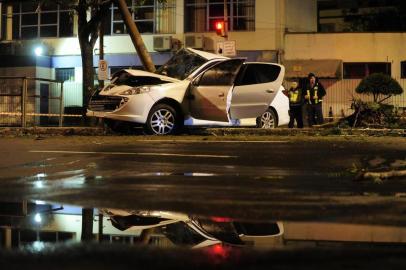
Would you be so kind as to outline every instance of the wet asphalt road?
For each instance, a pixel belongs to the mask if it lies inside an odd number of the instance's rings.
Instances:
[[[205,215],[218,215],[244,219],[303,220],[317,220],[398,225],[406,226],[406,179],[399,178],[380,182],[370,180],[360,181],[356,177],[363,169],[372,170],[404,169],[406,161],[406,138],[329,138],[261,137],[259,142],[246,138],[242,141],[228,141],[210,141],[214,138],[200,137],[179,137],[173,139],[142,137],[131,137],[94,137],[0,138],[0,195],[3,200],[17,200],[26,199],[68,203],[94,207],[110,207],[132,209],[172,210]]]

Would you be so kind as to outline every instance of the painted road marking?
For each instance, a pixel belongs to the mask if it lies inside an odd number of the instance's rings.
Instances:
[[[126,155],[147,156],[162,156],[183,157],[188,157],[209,158],[236,158],[239,156],[221,155],[215,155],[193,154],[185,154],[163,153],[144,153],[122,152],[111,152],[99,151],[101,152],[95,151],[66,151],[44,150],[32,150],[28,152],[35,153],[50,153],[71,154],[96,154],[117,155]]]

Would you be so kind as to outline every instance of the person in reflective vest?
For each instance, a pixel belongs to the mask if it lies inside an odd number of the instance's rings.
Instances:
[[[289,112],[290,120],[288,125],[289,129],[294,127],[294,122],[296,121],[298,129],[299,128],[303,128],[303,116],[302,112],[303,98],[303,92],[301,88],[299,86],[297,81],[293,81],[289,90],[284,90],[284,94],[289,98]]]
[[[309,127],[316,125],[324,124],[324,120],[322,110],[322,102],[323,98],[326,94],[325,88],[323,86],[318,80],[314,73],[309,73],[308,78],[308,83],[306,88],[305,99],[307,114],[308,123]]]

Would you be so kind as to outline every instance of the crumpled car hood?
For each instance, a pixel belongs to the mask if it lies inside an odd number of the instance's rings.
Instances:
[[[142,81],[149,81],[149,80],[145,78],[152,78],[156,79],[154,83],[151,82],[147,83],[140,83],[138,86],[143,87],[141,86],[147,85],[149,86],[170,83],[179,82],[180,80],[166,76],[146,71],[140,70],[130,69],[126,69],[124,70],[119,71],[121,72],[125,72],[135,78],[138,77],[143,78],[139,80]],[[137,86],[134,86],[124,84],[116,85],[115,85],[113,81],[112,83],[106,86],[105,87],[99,94],[102,95],[118,95],[122,92],[126,90]]]
[[[125,69],[126,72],[134,76],[138,76],[149,77],[158,78],[164,81],[174,82],[178,82],[179,81],[178,79],[167,76],[162,75],[146,71],[133,69]]]

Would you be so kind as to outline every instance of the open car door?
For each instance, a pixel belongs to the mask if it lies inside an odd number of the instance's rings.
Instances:
[[[225,60],[209,68],[205,71],[191,83],[190,91],[188,96],[189,100],[189,110],[192,117],[196,119],[215,121],[228,121],[228,113],[227,98],[242,65],[243,65],[244,59],[232,59],[228,60]]]
[[[268,109],[270,104],[276,96],[277,92],[282,84],[284,78],[285,70],[283,66],[277,64],[263,63],[246,63],[241,70],[235,82],[232,94],[230,109],[230,118],[234,119],[255,118],[259,116]]]

